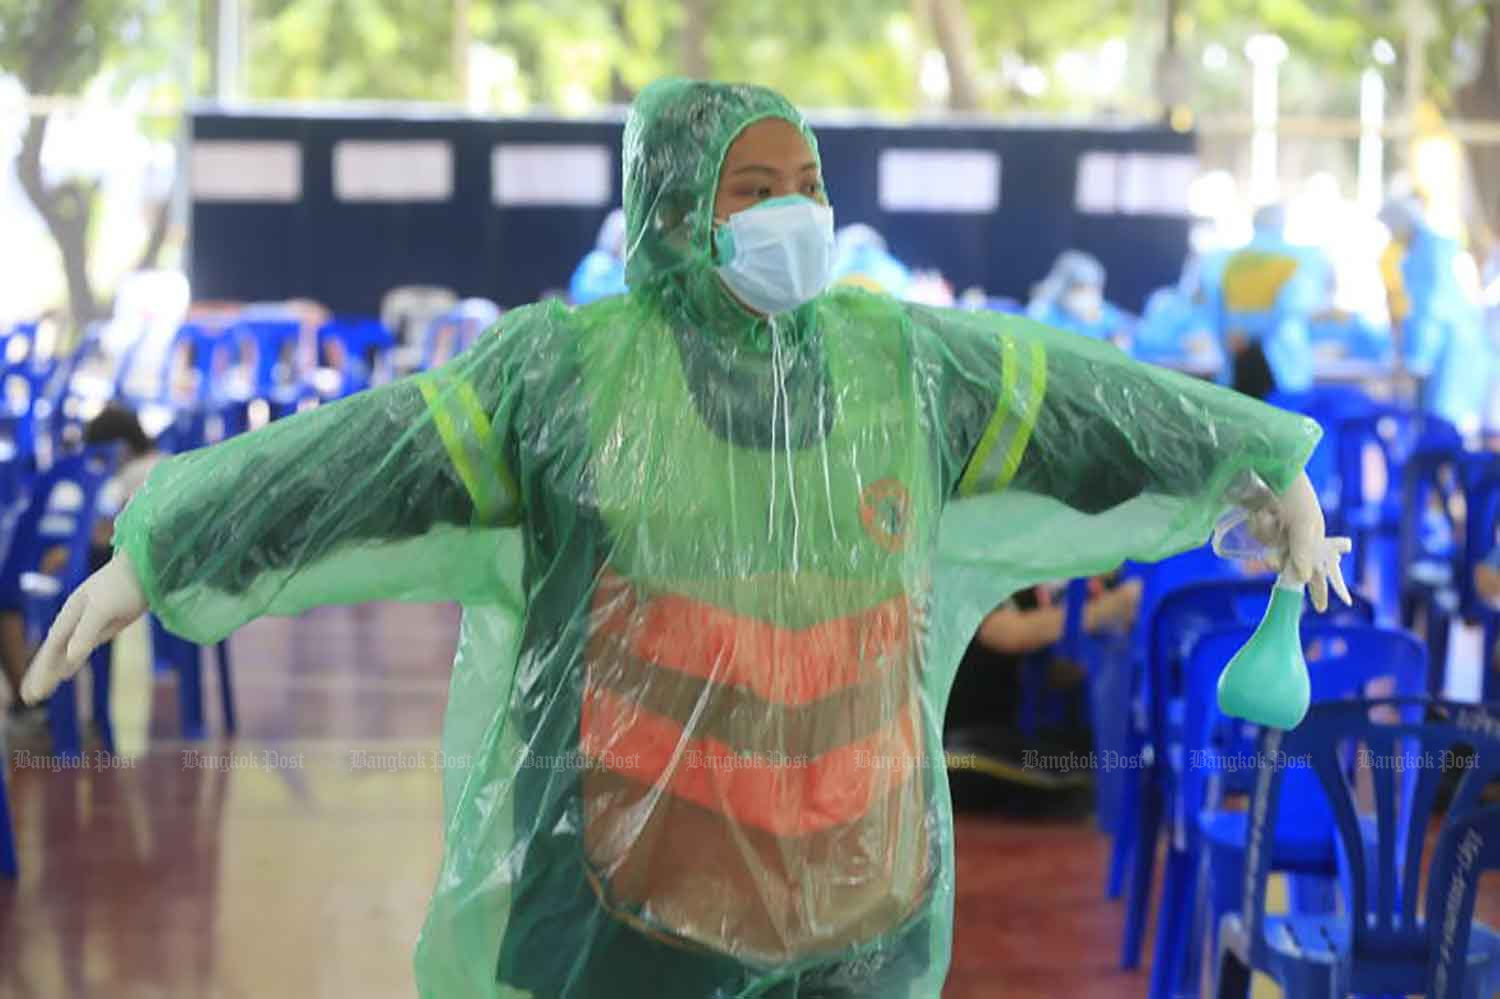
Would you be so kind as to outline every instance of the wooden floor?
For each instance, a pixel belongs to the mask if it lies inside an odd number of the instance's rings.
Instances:
[[[440,775],[435,769],[373,770],[358,766],[359,752],[430,753],[436,744],[457,617],[447,608],[386,606],[318,611],[296,622],[262,621],[241,631],[232,642],[242,735],[236,742],[175,742],[171,687],[159,688],[152,749],[130,769],[95,767],[57,772],[29,765],[23,741],[6,748],[22,872],[18,883],[0,883],[0,999],[280,997],[404,997],[413,995],[409,958],[440,855]],[[958,826],[957,925],[953,966],[945,996],[957,999],[1004,997],[1137,997],[1145,994],[1145,975],[1116,970],[1122,908],[1101,898],[1107,844],[1088,821],[961,818]],[[207,755],[232,753],[233,768],[208,768]]]

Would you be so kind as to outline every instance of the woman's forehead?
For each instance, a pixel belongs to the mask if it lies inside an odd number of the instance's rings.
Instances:
[[[816,158],[801,131],[789,121],[781,118],[767,118],[749,125],[731,144],[725,156],[723,175],[727,175],[737,168],[758,165],[770,166],[783,170],[797,170],[808,164],[816,165]]]

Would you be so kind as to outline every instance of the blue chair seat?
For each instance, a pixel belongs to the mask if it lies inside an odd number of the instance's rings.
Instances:
[[[1348,984],[1341,981],[1345,956],[1350,952],[1350,928],[1346,918],[1328,915],[1267,916],[1264,940],[1274,977],[1286,983],[1288,996],[1314,995],[1345,994]],[[1485,994],[1483,986],[1500,961],[1500,933],[1476,921],[1472,927],[1466,962],[1465,995],[1478,999]],[[1425,945],[1407,954],[1395,950],[1387,955],[1391,967],[1379,977],[1383,991],[1395,995],[1422,994],[1426,989],[1425,971],[1426,951]],[[1251,953],[1241,914],[1227,914],[1220,931],[1224,947],[1239,956]]]

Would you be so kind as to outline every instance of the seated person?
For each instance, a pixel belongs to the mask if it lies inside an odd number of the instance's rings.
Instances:
[[[122,464],[101,491],[90,545],[89,572],[98,571],[110,558],[114,518],[142,485],[161,456],[151,438],[143,430],[133,410],[111,402],[84,428],[85,445],[123,444]],[[0,670],[9,686],[11,701],[7,716],[12,724],[32,728],[45,723],[45,705],[24,706],[18,696],[20,681],[30,657],[26,639],[20,578],[25,569],[26,545],[13,543],[0,570]],[[43,553],[37,567],[43,574],[56,575],[67,565],[67,548],[56,546]]]
[[[981,623],[955,677],[944,726],[944,741],[951,754],[983,756],[987,762],[982,769],[994,776],[1022,776],[1027,750],[1063,744],[1060,751],[1087,752],[1090,747],[1087,730],[1040,733],[1048,742],[1028,742],[1017,729],[1016,718],[1021,702],[1023,664],[1027,656],[1046,649],[1063,638],[1067,609],[1047,586],[1023,591],[988,615]],[[1124,633],[1134,624],[1141,593],[1140,580],[1131,580],[1109,587],[1099,580],[1084,609],[1083,627],[1089,634]],[[1079,666],[1059,658],[1049,666],[1046,684],[1054,691],[1077,691],[1086,680]],[[1029,774],[1044,781],[1046,775]],[[950,764],[950,778],[957,770]]]

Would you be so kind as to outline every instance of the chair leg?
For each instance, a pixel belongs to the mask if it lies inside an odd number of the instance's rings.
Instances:
[[[1220,848],[1204,843],[1208,883],[1204,887],[1206,906],[1205,918],[1207,924],[1205,932],[1210,938],[1209,954],[1217,954],[1219,950],[1219,927],[1223,916],[1240,908],[1243,876],[1243,852]]]
[[[112,671],[111,667],[112,643],[105,643],[90,653],[90,666],[92,681],[92,718],[99,735],[103,750],[111,755],[115,754],[111,714],[111,685]]]
[[[1174,849],[1168,850],[1158,910],[1158,917],[1149,995],[1154,999],[1171,999],[1178,994],[1179,986],[1189,962],[1185,952],[1192,942],[1187,939],[1193,899],[1196,893],[1196,864],[1191,853]]]
[[[179,704],[183,738],[193,740],[204,739],[205,732],[201,683],[201,666],[198,646],[174,636],[172,640],[174,644],[173,660],[177,667]]]
[[[1138,783],[1127,776],[1121,783],[1121,796],[1113,837],[1110,862],[1107,878],[1106,893],[1108,899],[1117,901],[1122,895],[1126,875],[1133,857],[1135,837],[1137,831]]]
[[[76,759],[82,757],[82,746],[78,723],[77,696],[74,681],[70,679],[61,683],[47,702],[49,723],[54,753],[59,756]]]
[[[10,814],[4,772],[4,762],[0,760],[0,877],[13,880],[19,876],[18,864],[14,844],[14,837]]]
[[[1139,966],[1151,895],[1157,842],[1160,831],[1164,806],[1163,797],[1164,792],[1152,771],[1146,769],[1141,775],[1142,780],[1130,883],[1120,961],[1122,969],[1130,970]]]
[[[1429,666],[1428,679],[1429,693],[1435,697],[1441,697],[1445,688],[1451,620],[1450,616],[1437,610],[1435,606],[1429,605],[1427,612],[1427,638],[1429,650]]]
[[[233,735],[236,731],[236,717],[231,677],[228,639],[217,642],[216,653],[221,701],[226,733]]]

